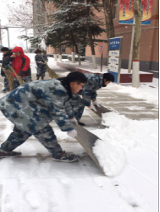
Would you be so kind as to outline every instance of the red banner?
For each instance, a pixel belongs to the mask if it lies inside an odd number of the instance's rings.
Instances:
[[[133,0],[121,0],[120,3],[119,21],[119,24],[133,24],[134,11],[133,4]],[[141,0],[141,6],[143,14],[142,17],[142,24],[145,25],[149,25],[151,23],[151,19],[152,11],[153,0]]]
[[[151,23],[152,10],[153,0],[141,0],[141,5],[143,13],[142,19],[142,23],[143,25],[147,25]]]
[[[122,24],[133,24],[134,11],[133,10],[133,0],[121,0],[120,2],[120,6],[119,19],[119,23]]]

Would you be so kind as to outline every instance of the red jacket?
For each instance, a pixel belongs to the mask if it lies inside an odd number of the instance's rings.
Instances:
[[[17,75],[21,76],[22,77],[27,76],[31,76],[30,62],[30,58],[24,54],[23,50],[22,48],[17,46],[18,47],[16,47],[11,51],[14,52],[19,52],[20,54],[20,56],[15,57],[12,62],[13,69],[16,71]],[[15,75],[13,72],[13,76],[15,77]]]

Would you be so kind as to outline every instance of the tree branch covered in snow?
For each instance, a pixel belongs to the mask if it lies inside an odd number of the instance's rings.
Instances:
[[[46,5],[46,11],[48,6],[49,9],[48,14],[51,13],[47,17],[48,20],[46,26],[42,25],[38,27],[44,30],[38,36],[38,40],[34,38],[28,38],[31,42],[35,41],[39,41],[43,39],[45,40],[47,46],[51,46],[55,48],[59,48],[61,46],[71,47],[75,47],[77,54],[79,46],[83,46],[92,45],[92,50],[96,44],[95,37],[106,31],[104,28],[104,24],[101,18],[100,18],[95,15],[95,11],[102,11],[102,5],[96,0],[88,0],[87,3],[76,3],[72,1],[64,1],[52,0],[50,1],[46,1],[49,5]],[[52,13],[50,7],[54,6],[54,10]],[[21,38],[26,39],[25,36],[21,36]]]

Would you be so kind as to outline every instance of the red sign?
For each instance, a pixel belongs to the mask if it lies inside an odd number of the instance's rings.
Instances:
[[[98,47],[99,52],[102,53],[104,52],[104,43],[100,43]]]

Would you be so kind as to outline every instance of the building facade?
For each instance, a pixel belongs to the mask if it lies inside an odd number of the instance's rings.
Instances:
[[[143,71],[155,70],[159,71],[159,48],[158,50],[159,42],[159,9],[158,11],[159,5],[159,1],[157,0],[153,0],[152,11],[151,24],[149,25],[142,25],[141,32],[140,54],[140,70]],[[122,58],[121,67],[127,69],[128,67],[129,56],[131,43],[132,30],[132,26],[127,24],[119,24],[119,22],[120,0],[117,1],[116,2],[115,0],[116,4],[114,7],[114,18],[113,23],[114,21],[115,37],[123,36]],[[104,57],[103,64],[107,66],[108,50],[108,46],[109,45],[105,44],[105,50],[103,56]],[[87,60],[92,60],[92,57],[90,47],[86,47],[86,56]],[[98,45],[96,48],[95,46],[97,64],[98,62],[100,65],[101,56],[98,50]],[[98,38],[100,39],[105,40],[107,39],[107,35],[108,34],[104,33]]]
[[[159,43],[158,38],[159,40],[159,10],[158,12],[159,5],[159,1],[157,0],[153,0],[152,11],[151,24],[149,25],[142,25],[141,35],[140,52],[140,70],[143,71],[155,70],[159,70],[159,52],[158,47]],[[132,29],[132,25],[126,24],[119,24],[119,23],[119,22],[120,0],[115,0],[115,2],[113,8],[113,20],[115,32],[115,37],[123,36],[122,58],[121,67],[127,69],[128,67],[129,56],[131,43]],[[105,49],[103,55],[103,64],[107,66],[108,60],[108,45],[106,41],[105,45]],[[91,47],[87,46],[85,55],[87,60],[92,61]],[[99,42],[95,48],[95,54],[97,63],[100,64],[101,59],[101,55],[98,50],[98,46]],[[107,40],[107,33],[102,33],[101,36],[97,37],[97,39],[106,40]],[[47,53],[55,54],[55,50],[51,47],[47,47]],[[63,47],[63,49],[64,49],[62,53],[70,54],[72,49]],[[97,16],[103,18],[105,23],[105,19],[104,12],[100,12],[102,13],[96,13]],[[51,8],[51,5],[47,4],[48,6],[48,11],[53,11],[53,5]]]

